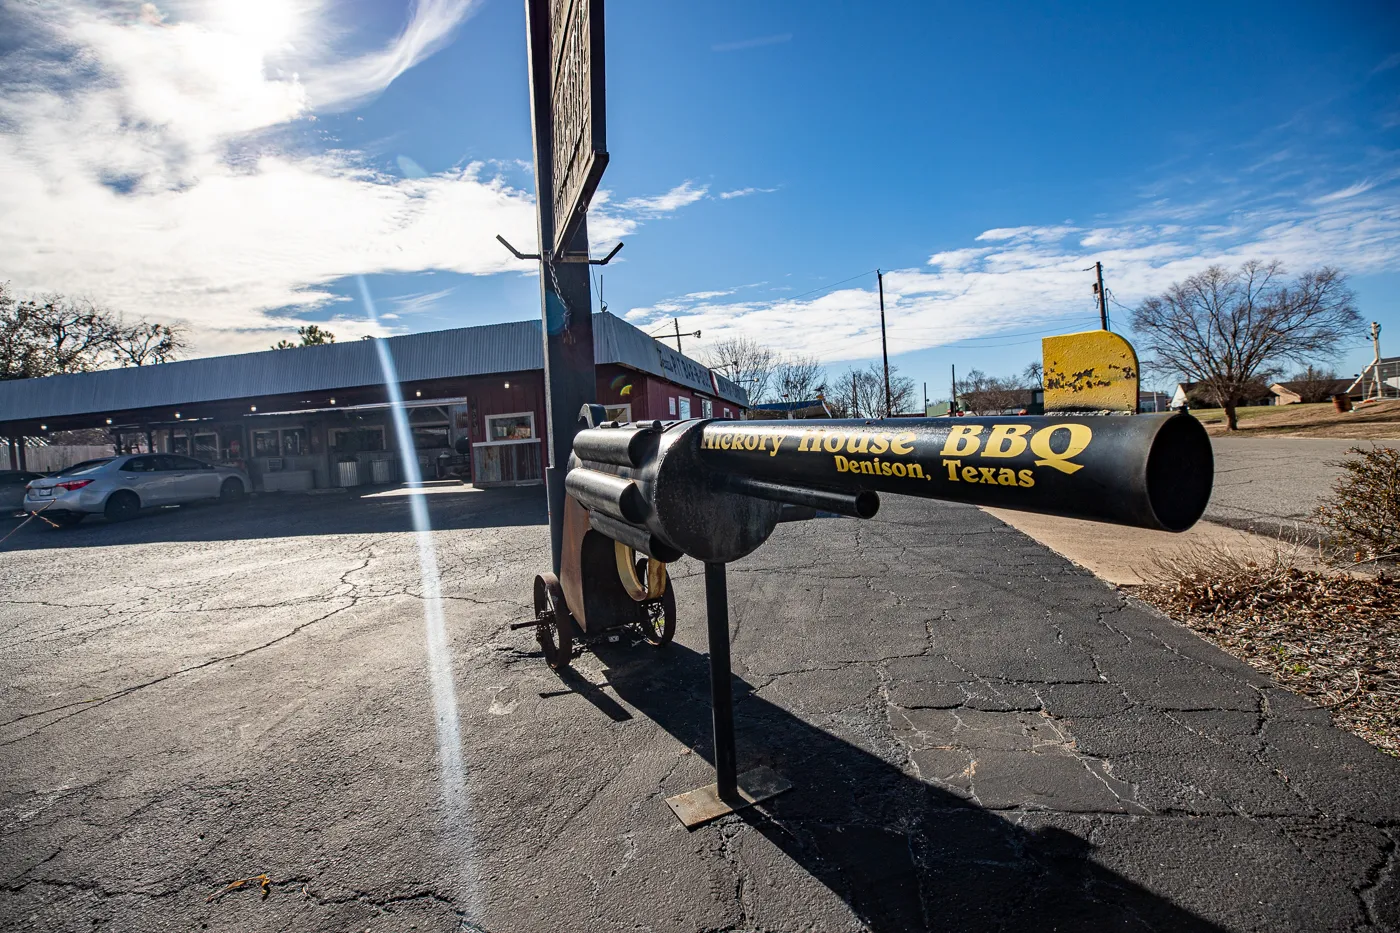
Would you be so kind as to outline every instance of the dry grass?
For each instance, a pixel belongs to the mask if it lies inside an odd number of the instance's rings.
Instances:
[[[1158,564],[1151,583],[1135,590],[1136,595],[1192,628],[1198,634],[1292,690],[1331,710],[1333,721],[1387,752],[1400,758],[1400,581],[1394,577],[1333,574],[1299,568],[1299,554],[1281,546],[1270,559],[1244,559],[1222,549],[1208,550]]]
[[[1331,403],[1301,404],[1282,406],[1249,406],[1238,409],[1239,430],[1231,434],[1225,430],[1225,417],[1222,409],[1193,409],[1192,414],[1206,426],[1209,433],[1216,436],[1283,436],[1370,439],[1400,437],[1400,400],[1359,405],[1353,412],[1338,414]]]

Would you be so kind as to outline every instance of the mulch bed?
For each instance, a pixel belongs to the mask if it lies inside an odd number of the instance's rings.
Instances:
[[[1158,582],[1135,588],[1134,594],[1196,631],[1200,635],[1290,689],[1331,710],[1335,722],[1391,755],[1400,756],[1400,581],[1393,574],[1368,577],[1326,573],[1290,566],[1286,560],[1264,565],[1223,555],[1204,555],[1194,566],[1160,571]]]

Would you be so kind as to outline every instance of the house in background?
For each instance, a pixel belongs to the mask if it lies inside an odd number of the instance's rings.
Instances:
[[[1327,401],[1338,395],[1348,395],[1356,402],[1362,398],[1360,391],[1353,392],[1354,381],[1344,379],[1337,379],[1325,386],[1303,381],[1294,381],[1273,383],[1268,387],[1275,397],[1274,405],[1298,404],[1304,401],[1305,396],[1314,395],[1314,401]]]
[[[1355,400],[1365,398],[1400,398],[1400,357],[1384,357],[1377,361],[1370,362],[1348,387],[1347,392]]]
[[[1176,410],[1188,405],[1192,408],[1211,408],[1218,407],[1214,399],[1209,396],[1209,390],[1203,382],[1183,382],[1178,383],[1169,403],[1169,409]],[[1242,399],[1237,403],[1237,407],[1243,407],[1274,404],[1274,395],[1261,380],[1247,386]]]

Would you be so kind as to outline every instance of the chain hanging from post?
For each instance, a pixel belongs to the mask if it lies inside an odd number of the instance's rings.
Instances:
[[[572,319],[572,309],[565,297],[558,281],[555,269],[555,263],[545,256],[541,260],[547,271],[552,285],[554,294],[564,308],[564,314],[562,320],[562,336],[565,344],[573,344],[575,340],[571,331]]]

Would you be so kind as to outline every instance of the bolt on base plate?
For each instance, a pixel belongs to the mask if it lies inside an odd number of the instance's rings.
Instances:
[[[685,826],[692,829],[725,815],[760,802],[792,788],[793,784],[767,766],[761,766],[737,775],[738,797],[735,801],[726,801],[719,796],[717,782],[688,792],[667,798],[666,802]]]

